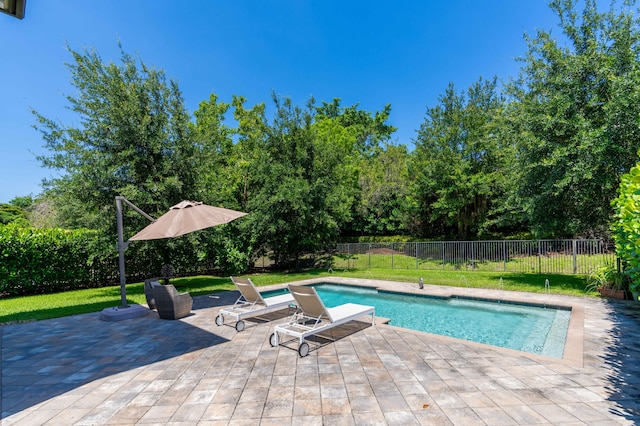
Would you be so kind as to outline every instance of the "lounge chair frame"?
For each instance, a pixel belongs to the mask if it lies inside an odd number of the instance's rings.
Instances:
[[[290,293],[264,298],[262,296],[250,279],[246,278],[230,277],[232,281],[240,292],[240,296],[232,306],[221,309],[215,320],[216,325],[220,326],[224,324],[224,316],[232,317],[235,321],[235,327],[238,332],[243,331],[245,327],[244,318],[257,316],[275,310],[289,306],[294,305],[294,298]]]
[[[309,354],[309,345],[304,341],[307,337],[320,334],[330,329],[363,316],[371,315],[371,324],[375,326],[375,307],[351,303],[343,304],[333,308],[326,308],[313,287],[289,285],[290,291],[296,301],[298,308],[286,323],[277,324],[269,340],[271,346],[276,347],[280,344],[279,333],[298,339],[298,352],[301,358]]]

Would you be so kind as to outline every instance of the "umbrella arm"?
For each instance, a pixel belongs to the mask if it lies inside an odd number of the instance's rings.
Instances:
[[[121,307],[128,307],[126,300],[126,279],[125,270],[124,251],[128,248],[129,242],[124,242],[123,229],[123,224],[122,203],[123,201],[139,213],[154,223],[155,219],[136,206],[124,197],[120,196],[116,196],[115,199],[116,203],[117,223],[118,240],[117,244],[119,255],[119,269],[120,277],[121,299]]]

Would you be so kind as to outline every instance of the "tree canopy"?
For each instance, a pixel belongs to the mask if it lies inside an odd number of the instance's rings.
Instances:
[[[519,147],[517,159],[521,168],[518,196],[534,233],[544,237],[563,237],[575,235],[604,235],[612,213],[610,202],[615,196],[622,175],[635,164],[640,143],[638,127],[640,93],[639,40],[638,22],[631,10],[634,1],[626,1],[619,10],[613,4],[608,12],[599,12],[595,0],[586,0],[584,10],[579,14],[574,0],[554,0],[549,5],[556,13],[568,45],[564,47],[546,31],[540,30],[535,37],[527,37],[528,50],[523,59],[520,77],[509,85],[508,90],[513,98],[511,116]]]
[[[461,91],[452,81],[434,104],[428,106],[414,141],[415,149],[393,142],[392,106],[385,103],[380,111],[367,111],[356,105],[344,106],[338,97],[318,103],[312,97],[301,107],[285,97],[273,95],[271,100],[250,105],[240,94],[225,102],[212,92],[192,115],[187,111],[177,83],[122,50],[119,63],[105,63],[94,50],[69,50],[72,60],[67,65],[75,92],[65,97],[76,118],[72,124],[57,122],[34,110],[37,129],[42,133],[48,153],[39,158],[44,166],[60,170],[61,176],[46,181],[41,211],[55,212],[57,226],[99,229],[107,244],[115,233],[114,197],[121,194],[155,217],[180,200],[189,199],[249,212],[247,217],[222,229],[152,246],[162,257],[179,252],[184,259],[208,259],[231,270],[241,270],[267,252],[282,266],[294,264],[306,253],[321,250],[346,237],[405,235],[423,239],[477,239],[529,234],[543,238],[582,236],[609,237],[613,201],[622,178],[638,160],[640,145],[640,29],[633,0],[601,12],[593,0],[585,0],[582,12],[574,0],[552,0],[549,7],[557,14],[563,39],[555,39],[547,29],[528,36],[519,76],[501,85],[498,77],[481,78]],[[128,211],[127,222],[130,230],[140,229],[147,221]],[[5,215],[21,213],[16,207],[4,207]]]

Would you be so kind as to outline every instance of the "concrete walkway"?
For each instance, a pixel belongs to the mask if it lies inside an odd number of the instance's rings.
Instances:
[[[193,315],[178,321],[160,320],[155,313],[140,318],[116,322],[100,322],[98,313],[0,327],[2,425],[124,425],[141,424],[328,425],[415,424],[438,425],[630,425],[640,423],[640,304],[582,298],[426,286],[422,293],[459,293],[482,297],[514,298],[545,303],[573,305],[584,317],[573,322],[570,358],[554,359],[378,324],[354,322],[335,331],[335,342],[323,342],[304,358],[299,358],[295,350],[284,347],[272,348],[267,340],[275,324],[287,314],[284,310],[271,315],[270,321],[249,321],[246,330],[240,333],[230,326],[216,327],[214,319],[220,307],[234,302],[236,292],[194,298]],[[342,282],[388,287],[401,291],[419,291],[413,284],[337,279]]]

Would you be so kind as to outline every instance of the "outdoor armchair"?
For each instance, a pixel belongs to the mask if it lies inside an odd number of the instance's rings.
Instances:
[[[144,281],[144,291],[148,307],[151,310],[157,309],[156,308],[154,296],[154,287],[162,285],[160,282],[160,278],[151,278]]]
[[[190,314],[193,302],[192,298],[188,292],[178,293],[173,285],[161,285],[153,287],[153,293],[155,301],[155,305],[160,318],[173,320],[182,318]]]

